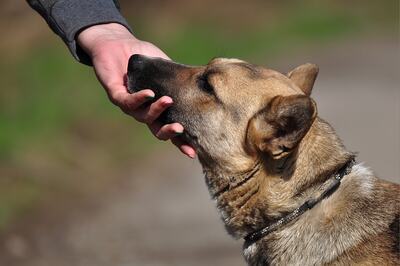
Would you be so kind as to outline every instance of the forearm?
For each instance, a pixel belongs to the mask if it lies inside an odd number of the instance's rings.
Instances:
[[[118,2],[111,0],[27,0],[30,6],[38,12],[46,21],[54,32],[62,38],[75,58],[82,63],[90,65],[91,63],[91,59],[78,44],[76,40],[78,34],[83,30],[94,25],[110,23],[119,23],[129,29],[128,24],[118,10]]]

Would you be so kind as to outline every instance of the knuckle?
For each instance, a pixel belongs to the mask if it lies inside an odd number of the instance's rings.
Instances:
[[[122,103],[123,107],[127,110],[131,110],[135,108],[132,108],[132,104],[126,99],[124,99]]]
[[[146,123],[150,124],[153,123],[156,117],[153,115],[155,114],[153,114],[149,112],[149,114],[148,112],[145,116],[145,119]]]
[[[134,111],[136,110],[138,106],[137,105],[137,101],[134,99],[126,97],[123,98],[118,100],[117,106],[118,105],[122,108],[128,111]]]
[[[120,110],[125,114],[131,116],[133,116],[131,112],[129,110],[122,107],[120,107]]]
[[[139,122],[144,123],[148,124],[147,123],[144,117],[140,115],[134,114],[136,113],[131,113],[131,117],[132,116]]]
[[[114,105],[119,106],[121,105],[120,100],[118,96],[119,95],[113,94],[109,94],[108,97],[109,95],[109,99]]]

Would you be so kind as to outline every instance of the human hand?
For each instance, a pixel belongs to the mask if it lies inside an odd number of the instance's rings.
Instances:
[[[183,141],[179,136],[184,130],[182,124],[176,123],[162,125],[156,121],[161,113],[173,104],[173,100],[167,96],[162,97],[150,105],[143,106],[143,104],[155,96],[154,92],[147,88],[135,93],[131,94],[127,91],[126,84],[126,74],[129,57],[133,54],[141,54],[154,57],[158,57],[169,59],[167,55],[151,43],[142,41],[136,38],[122,25],[115,23],[111,23],[92,26],[82,31],[77,38],[78,43],[91,58],[97,78],[105,89],[111,101],[116,105],[120,107],[122,111],[139,121],[147,124],[153,134],[160,140],[166,140],[170,139],[183,153],[194,159],[196,153],[194,149]]]

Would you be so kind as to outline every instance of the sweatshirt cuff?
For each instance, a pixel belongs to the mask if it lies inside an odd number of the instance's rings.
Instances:
[[[63,0],[55,2],[51,9],[51,17],[60,34],[61,37],[67,45],[73,56],[80,62],[87,65],[92,65],[91,59],[76,42],[76,35],[84,29],[94,25],[110,23],[118,23],[124,26],[131,31],[131,30],[127,22],[117,8],[113,1],[83,0]]]

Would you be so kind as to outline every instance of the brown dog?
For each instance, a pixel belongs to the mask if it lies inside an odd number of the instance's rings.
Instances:
[[[361,164],[354,164],[354,155],[347,151],[329,124],[317,117],[316,103],[309,97],[318,71],[315,65],[305,64],[284,75],[275,71],[234,59],[214,59],[207,66],[195,67],[182,65],[160,59],[134,55],[130,60],[128,70],[128,86],[131,92],[141,88],[152,88],[156,94],[156,98],[167,95],[173,98],[175,104],[165,112],[161,119],[164,123],[179,122],[185,127],[184,138],[196,148],[211,196],[216,202],[228,232],[236,238],[244,238],[244,256],[249,265],[399,265],[399,242],[400,186],[376,178],[373,173]]]

